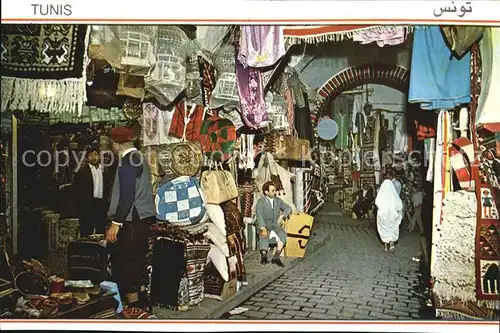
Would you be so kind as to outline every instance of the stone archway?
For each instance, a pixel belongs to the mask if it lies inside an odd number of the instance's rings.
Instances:
[[[319,89],[318,93],[320,97],[320,101],[311,114],[311,119],[315,127],[324,110],[328,104],[328,101],[338,96],[343,92],[354,88],[362,84],[370,83],[375,84],[380,84],[388,86],[407,94],[409,82],[409,70],[401,66],[381,63],[368,63],[350,67],[339,72],[333,76]]]

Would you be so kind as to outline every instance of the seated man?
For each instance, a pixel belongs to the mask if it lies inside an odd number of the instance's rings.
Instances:
[[[280,259],[280,255],[283,249],[286,245],[287,238],[286,231],[277,223],[282,210],[284,215],[284,219],[287,219],[292,212],[292,209],[279,198],[276,195],[276,187],[272,181],[269,181],[264,184],[262,189],[264,196],[257,201],[256,208],[256,222],[259,235],[259,248],[261,255],[261,264],[268,264],[268,256],[269,242],[271,239],[275,239],[277,243],[277,248],[274,256],[271,262],[283,268],[284,266]]]
[[[358,192],[358,197],[353,207],[353,211],[356,215],[358,219],[363,220],[368,213],[374,202],[374,198],[373,189],[369,185],[365,183],[362,190]]]

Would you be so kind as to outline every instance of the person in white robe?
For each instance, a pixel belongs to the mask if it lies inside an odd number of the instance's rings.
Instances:
[[[403,215],[403,204],[391,179],[385,179],[381,185],[378,191],[375,201],[377,208],[377,229],[381,239],[384,244],[384,250],[393,252],[395,248],[395,242],[397,242],[399,238],[399,229]]]

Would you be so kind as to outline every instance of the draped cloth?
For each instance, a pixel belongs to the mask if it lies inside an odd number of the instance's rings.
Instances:
[[[238,59],[243,65],[257,68],[270,66],[273,65],[286,53],[283,32],[283,27],[279,26],[262,25],[242,26],[241,29],[240,46],[238,55]]]
[[[381,185],[376,198],[375,203],[377,207],[377,229],[383,243],[396,242],[399,237],[399,227],[401,223],[403,215],[403,204],[391,180],[386,179]]]

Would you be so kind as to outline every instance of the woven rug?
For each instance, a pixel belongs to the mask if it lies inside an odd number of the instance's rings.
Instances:
[[[76,112],[80,115],[86,99],[86,73],[87,49],[90,30],[87,25],[55,25],[18,24],[14,25],[2,25],[1,50],[2,76],[1,80],[2,98],[1,104],[2,110],[35,110],[49,112]]]
[[[475,259],[476,269],[476,296],[478,300],[492,301],[494,306],[498,305],[500,297],[500,258],[499,211],[497,205],[498,201],[495,191],[487,182],[487,178],[480,175],[481,171],[474,165],[473,170],[476,186],[477,208],[477,214]]]

